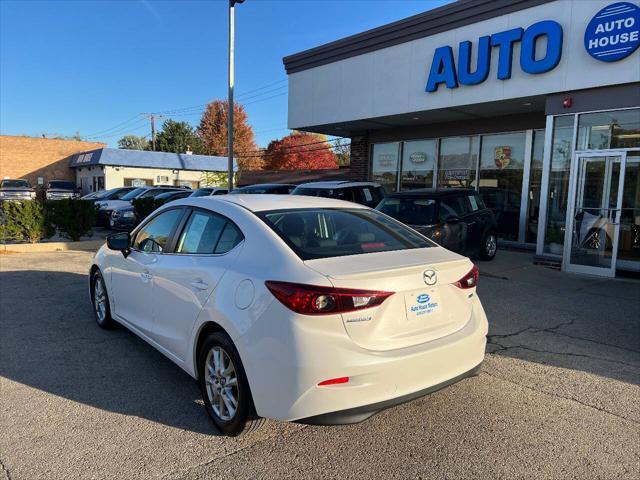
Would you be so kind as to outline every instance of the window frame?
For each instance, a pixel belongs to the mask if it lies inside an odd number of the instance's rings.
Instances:
[[[186,207],[187,213],[179,223],[178,229],[174,233],[174,238],[172,242],[172,249],[170,253],[174,255],[181,256],[217,257],[220,257],[229,254],[245,241],[246,237],[244,233],[236,223],[227,216],[211,210],[199,207]],[[219,217],[225,221],[225,224],[222,229],[220,237],[223,233],[227,223],[233,225],[240,234],[242,238],[235,246],[226,252],[222,253],[191,253],[177,252],[176,250],[178,241],[182,234],[185,230],[192,215],[196,211]],[[219,243],[220,238],[219,236],[218,241]]]
[[[173,254],[175,249],[176,237],[176,232],[184,226],[186,214],[189,210],[189,208],[185,206],[182,205],[178,206],[173,206],[159,211],[135,228],[130,235],[130,250],[147,254],[153,254],[162,255]],[[168,236],[166,247],[162,252],[147,252],[134,247],[138,234],[148,225],[161,215],[173,210],[182,210],[182,215],[175,224]]]

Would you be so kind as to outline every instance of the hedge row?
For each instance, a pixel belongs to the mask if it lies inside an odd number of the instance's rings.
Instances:
[[[57,233],[74,241],[89,233],[94,222],[96,212],[93,202],[74,199],[62,199],[42,202],[37,200],[17,201],[6,201],[0,202],[0,242],[27,242],[36,243],[45,238],[51,237]]]

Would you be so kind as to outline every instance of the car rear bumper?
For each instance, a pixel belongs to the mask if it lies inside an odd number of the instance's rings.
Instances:
[[[478,364],[476,367],[453,378],[421,390],[398,397],[376,403],[348,409],[340,411],[328,413],[302,419],[296,420],[296,423],[315,425],[341,425],[358,423],[385,409],[411,401],[435,392],[469,377],[477,376],[481,369],[482,364]]]
[[[249,332],[238,340],[241,357],[252,359],[244,362],[257,412],[260,416],[282,420],[322,424],[351,423],[363,420],[377,411],[433,392],[473,374],[484,359],[488,323],[480,301],[476,295],[468,322],[459,330],[444,337],[410,347],[386,351],[374,351],[359,347],[349,338],[340,319],[309,317],[300,316],[286,320],[287,310],[277,301],[271,304],[267,316],[289,324],[289,331],[277,336],[273,335],[273,325],[261,322],[264,332]],[[326,386],[319,386],[320,381],[349,376],[349,382]],[[268,342],[258,339],[268,337]]]

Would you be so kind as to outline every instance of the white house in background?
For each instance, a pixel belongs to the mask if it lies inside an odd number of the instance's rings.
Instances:
[[[104,148],[73,154],[69,166],[75,170],[77,184],[84,194],[99,190],[125,186],[166,185],[188,186],[194,189],[203,186],[227,185],[227,157],[212,156]],[[237,172],[237,165],[234,161],[234,172]]]

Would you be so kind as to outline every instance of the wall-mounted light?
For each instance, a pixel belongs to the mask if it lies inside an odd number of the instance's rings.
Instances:
[[[573,103],[572,98],[573,97],[565,97],[563,100],[563,108],[571,108]]]

